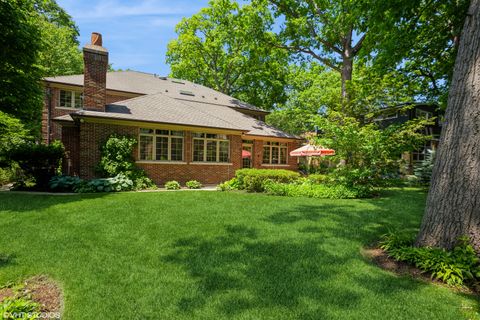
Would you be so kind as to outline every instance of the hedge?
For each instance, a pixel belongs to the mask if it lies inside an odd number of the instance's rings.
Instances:
[[[241,169],[236,171],[236,177],[238,181],[238,185],[239,189],[244,189],[250,192],[265,192],[264,183],[267,181],[272,181],[282,183],[290,183],[300,178],[300,174],[297,172],[287,170],[271,169]]]

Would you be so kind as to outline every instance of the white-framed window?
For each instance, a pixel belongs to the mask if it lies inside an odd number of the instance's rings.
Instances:
[[[156,161],[183,161],[184,153],[184,131],[179,131],[156,129],[141,128],[139,135],[139,160]]]
[[[287,164],[287,152],[288,148],[286,143],[274,142],[264,142],[263,151],[263,164]]]
[[[230,161],[230,143],[227,136],[220,134],[198,133],[192,133],[193,139],[193,162],[213,162],[226,163]]]
[[[433,117],[433,113],[431,112],[420,109],[416,109],[415,111],[417,119],[418,118],[423,118],[428,119],[432,117]]]
[[[75,108],[79,109],[83,107],[83,93],[81,92],[65,90],[60,90],[59,95],[59,101],[58,106],[64,108]]]

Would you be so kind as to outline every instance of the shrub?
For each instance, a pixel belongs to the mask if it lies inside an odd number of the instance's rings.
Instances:
[[[18,181],[16,187],[21,188],[26,186],[29,180],[33,181],[35,189],[40,190],[44,190],[48,189],[48,184],[51,178],[57,174],[61,166],[61,161],[64,156],[64,147],[59,141],[55,141],[49,145],[43,144],[24,143],[16,147],[9,152],[8,158],[18,164],[24,175],[22,180]]]
[[[180,183],[174,180],[173,180],[165,183],[165,188],[168,190],[177,190],[181,189]]]
[[[415,168],[414,169],[414,174],[418,179],[419,182],[424,184],[428,184],[430,183],[432,174],[433,166],[435,158],[435,151],[433,150],[427,150],[427,153],[424,160]]]
[[[236,178],[231,178],[233,179],[224,182],[218,185],[217,186],[217,190],[222,191],[226,191],[239,190],[239,186],[238,179]]]
[[[0,316],[2,316],[2,319],[38,319],[38,315],[40,311],[40,305],[37,303],[22,297],[13,298],[9,297],[4,299],[0,305]],[[24,315],[20,318],[19,315]]]
[[[152,180],[148,178],[143,170],[137,167],[136,167],[133,155],[133,150],[137,143],[136,139],[129,137],[112,135],[107,140],[101,149],[101,160],[97,167],[98,172],[105,177],[114,177],[120,174],[133,181],[133,185],[132,189],[138,190],[152,188],[156,187]]]
[[[264,184],[265,191],[269,194],[274,195],[296,197],[305,197],[331,199],[343,199],[360,198],[365,197],[365,192],[360,188],[349,188],[343,185],[327,185],[306,183],[298,184],[279,183],[270,181]]]
[[[190,189],[198,189],[202,188],[202,184],[199,181],[193,180],[189,181],[186,182],[186,187]]]
[[[264,188],[263,186],[264,182],[268,180],[276,182],[288,183],[292,182],[296,180],[300,177],[300,173],[287,170],[258,169],[241,169],[236,171],[236,178],[238,179],[238,183],[239,189],[244,189],[250,192],[263,192]]]
[[[80,193],[106,192],[112,192],[129,191],[134,189],[134,185],[132,180],[122,174],[118,174],[117,176],[111,178],[107,178],[93,179],[89,181],[83,180],[79,180],[74,187],[74,191]]]
[[[379,246],[386,251],[388,255],[396,260],[406,262],[414,265],[422,271],[430,273],[432,278],[438,279],[450,285],[460,286],[480,279],[480,267],[479,260],[474,249],[469,243],[468,238],[460,238],[458,244],[450,251],[438,248],[414,247],[411,239],[393,234],[389,234],[383,236]]]
[[[64,192],[68,192],[75,191],[75,189],[83,180],[78,177],[74,176],[67,176],[64,175],[60,176],[53,176],[49,182],[49,188],[53,191]]]
[[[331,176],[324,174],[311,174],[307,176],[307,180],[312,183],[317,184],[327,184],[333,182],[333,180]]]

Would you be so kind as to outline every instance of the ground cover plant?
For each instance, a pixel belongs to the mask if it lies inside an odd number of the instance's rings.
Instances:
[[[426,195],[419,189],[405,189],[387,192],[379,198],[355,200],[337,200],[281,197],[252,193],[207,192],[107,193],[56,196],[0,193],[0,271],[0,284],[17,283],[35,274],[46,274],[62,287],[64,295],[64,319],[387,319],[478,319],[478,303],[476,298],[446,288],[388,272],[378,267],[362,254],[362,248],[374,242],[391,229],[414,231],[418,228]]]

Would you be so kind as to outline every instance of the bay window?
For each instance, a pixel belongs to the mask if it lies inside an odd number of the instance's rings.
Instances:
[[[199,133],[192,133],[193,139],[193,162],[215,162],[224,163],[229,162],[229,141],[226,135],[217,134]]]
[[[287,144],[278,142],[265,142],[263,148],[263,164],[287,164]]]
[[[160,161],[183,161],[184,132],[180,131],[153,129],[140,128],[139,145],[139,160]]]

